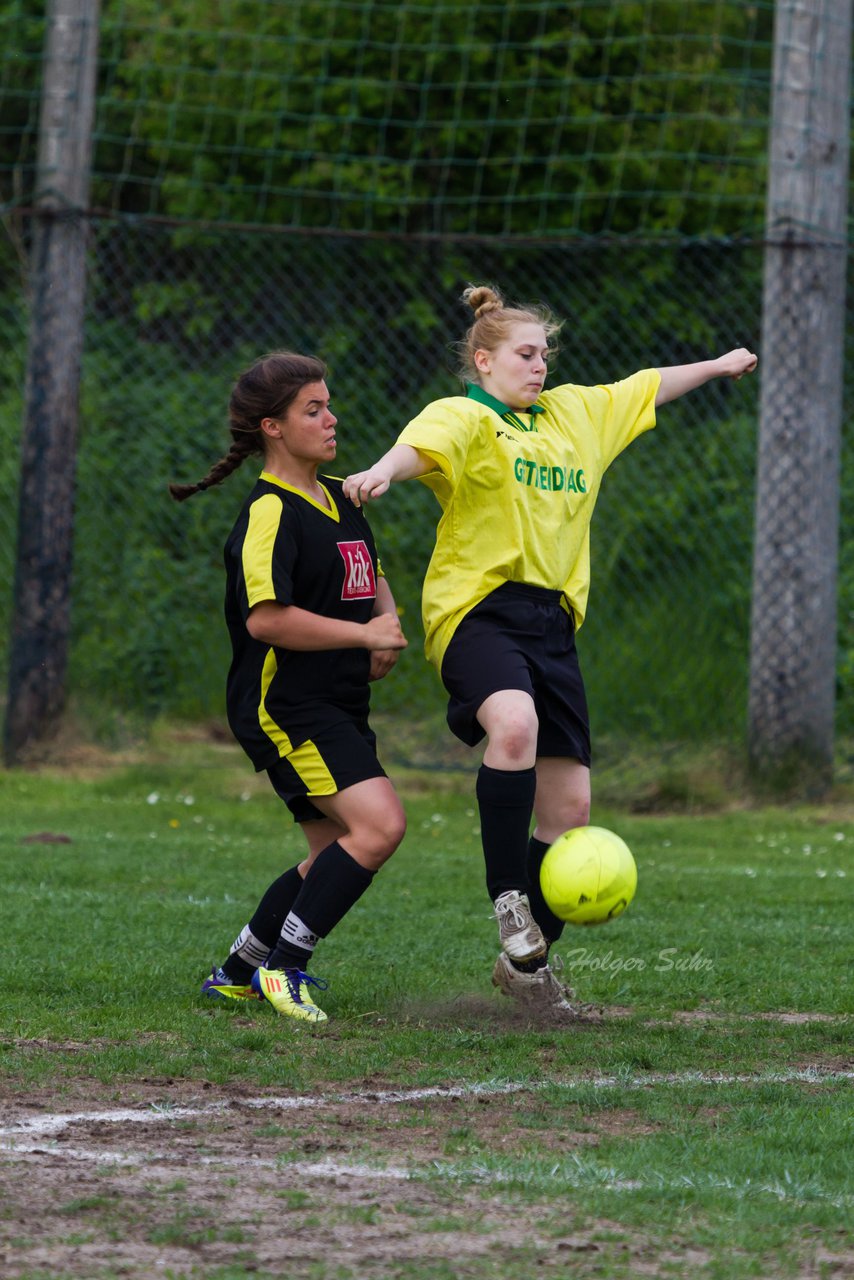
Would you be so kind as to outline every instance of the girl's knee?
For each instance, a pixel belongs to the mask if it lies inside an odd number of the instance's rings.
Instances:
[[[388,815],[383,825],[382,836],[383,847],[386,851],[384,860],[391,856],[399,846],[403,839],[406,831],[406,817],[402,808],[396,812]]]
[[[507,767],[517,767],[524,762],[532,762],[535,757],[539,725],[535,714],[528,716],[515,716],[495,726],[489,736],[489,747],[491,754],[498,756],[506,763]]]
[[[571,807],[568,814],[569,824],[567,828],[585,826],[589,825],[591,813],[591,803],[589,798],[579,801]]]
[[[565,832],[580,827],[589,825],[591,814],[590,796],[560,796],[539,797],[535,809],[538,836],[549,844]]]
[[[372,824],[370,830],[363,833],[359,842],[369,856],[374,869],[379,869],[394,853],[402,841],[406,831],[406,818],[402,807],[381,814]]]
[[[590,799],[579,798],[553,807],[549,810],[548,805],[543,816],[546,825],[552,830],[562,833],[571,829],[589,825],[591,813]]]

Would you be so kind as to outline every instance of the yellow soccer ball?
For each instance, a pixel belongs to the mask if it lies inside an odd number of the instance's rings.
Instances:
[[[541,864],[540,881],[543,895],[548,906],[557,917],[571,924],[592,925],[605,923],[621,914],[633,899],[637,883],[637,868],[631,851],[622,839],[612,831],[597,826],[587,826],[570,830],[559,837],[548,849]]]

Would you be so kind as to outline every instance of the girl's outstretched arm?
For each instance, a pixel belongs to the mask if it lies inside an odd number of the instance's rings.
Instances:
[[[655,403],[656,407],[673,400],[713,379],[724,377],[738,379],[756,369],[758,357],[744,348],[738,348],[716,359],[678,366],[658,368],[661,380]]]
[[[392,482],[418,477],[436,469],[436,463],[427,456],[411,446],[404,444],[396,444],[371,467],[346,478],[343,486],[345,495],[358,507],[365,501],[377,498],[386,492]]]

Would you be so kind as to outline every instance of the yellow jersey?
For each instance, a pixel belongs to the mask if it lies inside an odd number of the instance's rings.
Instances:
[[[648,369],[612,384],[587,387],[568,384],[544,392],[527,413],[512,411],[478,386],[469,386],[468,395],[441,399],[428,404],[404,429],[396,441],[413,447],[436,463],[436,469],[419,478],[433,491],[442,509],[434,549],[424,580],[422,602],[426,656],[438,670],[457,625],[476,604],[505,582],[526,583],[561,591],[578,627],[585,616],[590,580],[590,523],[604,473],[615,457],[635,438],[655,425],[655,398],[661,379],[656,369]]]

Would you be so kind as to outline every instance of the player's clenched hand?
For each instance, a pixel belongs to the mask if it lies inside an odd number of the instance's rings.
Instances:
[[[370,655],[369,681],[376,681],[385,677],[397,663],[398,653],[394,650],[373,650]]]
[[[379,497],[387,491],[391,483],[391,479],[387,471],[380,464],[376,464],[367,470],[352,474],[345,479],[343,486],[345,496],[357,507],[361,507],[363,502]]]
[[[758,360],[757,356],[744,348],[738,348],[719,358],[721,369],[721,376],[728,376],[737,380],[747,373],[753,372],[757,366]]]
[[[397,650],[407,647],[408,643],[403,633],[398,616],[392,613],[382,613],[373,617],[364,625],[365,639],[365,648],[373,651],[390,649]]]

